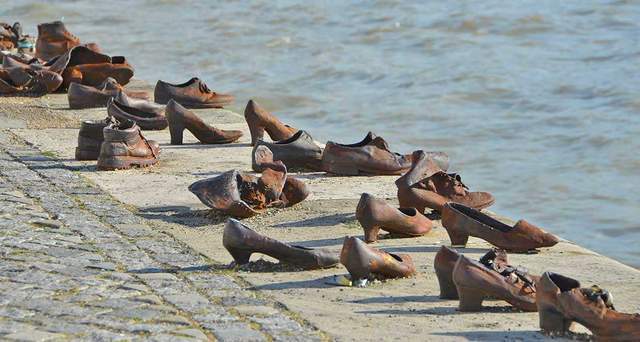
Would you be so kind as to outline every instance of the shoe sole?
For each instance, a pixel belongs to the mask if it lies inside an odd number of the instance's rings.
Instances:
[[[104,160],[98,159],[97,169],[103,171],[111,171],[115,170],[128,169],[132,168],[137,167],[141,168],[151,166],[157,163],[159,161],[155,158],[151,159],[147,158],[129,157],[114,157]]]

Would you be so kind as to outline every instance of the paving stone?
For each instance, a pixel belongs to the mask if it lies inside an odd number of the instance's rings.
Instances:
[[[3,338],[8,340],[25,341],[47,341],[57,339],[62,339],[65,335],[59,334],[46,332],[33,329],[30,329],[22,331],[3,336]]]

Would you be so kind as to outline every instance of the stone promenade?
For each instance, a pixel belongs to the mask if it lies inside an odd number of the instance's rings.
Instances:
[[[144,340],[167,341],[215,340],[232,341],[293,340],[328,340],[326,335],[289,312],[281,305],[255,291],[249,290],[243,281],[217,264],[166,234],[152,229],[147,221],[134,214],[106,193],[56,160],[48,157],[8,131],[0,131],[0,240],[2,259],[0,266],[0,339],[33,341],[52,340]]]

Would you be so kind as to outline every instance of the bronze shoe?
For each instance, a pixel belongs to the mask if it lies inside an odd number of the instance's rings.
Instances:
[[[640,337],[640,313],[631,314],[618,312],[614,307],[611,294],[595,285],[590,288],[582,288],[577,280],[554,273],[544,272],[538,283],[537,303],[541,330],[555,335],[568,333],[574,322],[578,322],[591,331],[597,341],[637,341]]]
[[[453,246],[465,246],[469,236],[477,237],[485,240],[495,246],[513,252],[524,252],[543,247],[551,247],[558,243],[559,239],[555,236],[531,224],[524,220],[519,220],[515,225],[511,226],[503,223],[477,210],[461,204],[449,202],[445,204],[442,213],[442,224],[446,229]]]
[[[265,130],[273,141],[282,141],[290,138],[299,130],[283,123],[275,116],[261,107],[253,100],[249,100],[245,108],[244,115],[251,134],[251,146],[256,145],[258,140],[263,140]]]
[[[156,84],[154,92],[154,98],[156,103],[166,104],[172,99],[187,108],[220,108],[233,102],[234,98],[232,95],[217,93],[209,89],[206,84],[199,79],[195,77],[182,84],[173,84],[160,80]]]
[[[354,144],[347,145],[328,141],[322,155],[322,166],[323,170],[329,173],[340,175],[358,176],[359,175],[398,175],[407,171],[411,165],[411,155],[402,155],[390,151],[387,143],[383,138],[375,136],[373,133],[369,132],[362,141]]]
[[[391,206],[381,199],[376,198],[368,193],[363,193],[358,203],[355,216],[363,228],[364,232],[365,241],[369,243],[377,241],[379,230],[383,229],[397,236],[412,237],[425,235],[432,230],[432,222],[414,208],[396,208]]]
[[[506,301],[516,308],[525,311],[537,311],[536,302],[536,277],[531,277],[525,269],[511,267],[505,263],[506,255],[502,258],[494,250],[477,262],[463,255],[459,256],[453,270],[452,278],[459,296],[459,311],[481,311],[483,299],[494,298]]]
[[[97,170],[107,170],[128,169],[132,167],[143,167],[150,166],[157,163],[160,151],[159,146],[156,141],[149,141],[143,137],[138,126],[132,121],[129,120],[115,124],[111,124],[104,128],[103,132],[104,136],[104,140],[101,145],[100,154],[98,158],[97,165]]]
[[[99,120],[82,121],[78,136],[78,145],[75,151],[75,156],[76,160],[97,160],[100,154],[100,150],[104,137],[103,132],[104,128],[116,122],[110,117],[105,118],[107,119]]]
[[[150,111],[128,106],[118,102],[112,98],[107,102],[107,113],[120,121],[131,120],[137,123],[141,130],[160,130],[164,129],[169,125],[163,113],[161,108],[156,108],[155,111]],[[145,108],[153,108],[148,106]]]
[[[72,66],[68,66],[64,71],[62,75],[65,81],[63,84],[63,89],[66,89],[71,82],[79,83],[96,87],[100,86],[106,79],[110,77],[116,80],[119,85],[127,85],[134,74],[134,69],[123,56],[112,56],[109,62],[90,64],[83,64]]]
[[[169,125],[172,145],[181,145],[183,142],[183,133],[185,129],[189,130],[201,143],[208,144],[224,144],[233,142],[237,140],[242,136],[242,132],[238,130],[221,130],[207,124],[195,114],[184,107],[172,99],[167,102],[165,112]]]
[[[338,264],[339,260],[337,255],[327,250],[321,249],[315,249],[284,243],[260,234],[234,219],[231,218],[226,221],[223,237],[223,245],[229,252],[232,256],[236,265],[242,265],[249,262],[251,254],[256,253],[262,253],[277,259],[282,263],[290,264],[301,268],[307,270],[332,267]]]
[[[144,100],[148,99],[148,93],[140,91],[129,91],[124,89],[115,79],[108,77],[104,82],[97,87],[89,86],[74,82],[70,83],[68,90],[68,100],[70,108],[75,109],[90,108],[105,107],[111,98],[116,97],[116,101],[130,107],[138,107],[131,104],[136,99]],[[151,111],[151,106],[157,110],[164,107],[149,102],[149,108],[139,108],[144,110]],[[135,98],[130,100],[129,96]]]
[[[45,60],[49,60],[65,53],[70,49],[80,44],[80,40],[66,29],[65,25],[60,21],[55,21],[55,22],[39,24],[38,27],[38,35],[36,43],[36,57]]]
[[[63,80],[61,76],[56,73],[46,70],[39,70],[17,67],[5,69],[11,79],[13,84],[20,87],[32,87],[36,83],[43,88],[43,91],[47,94],[52,93],[59,88]]]
[[[309,196],[309,190],[305,183],[298,179],[288,176],[287,177],[280,199],[285,207],[291,206],[301,202]],[[280,167],[273,158],[274,158],[273,154],[269,148],[264,145],[259,145],[254,148],[253,155],[253,163],[256,165],[254,169],[263,171],[267,169],[279,169]]]
[[[365,279],[379,279],[402,278],[408,277],[414,275],[416,271],[411,257],[407,254],[394,254],[373,248],[369,246],[361,240],[355,237],[345,237],[340,257],[340,261],[347,269],[351,276],[351,280],[354,281]]]
[[[459,299],[458,293],[452,278],[453,270],[460,255],[458,252],[445,246],[441,246],[441,247],[436,254],[434,260],[434,268],[438,280],[440,291],[440,299]]]
[[[316,144],[312,137],[306,131],[300,130],[291,137],[287,139],[271,143],[260,140],[257,141],[252,152],[252,167],[254,171],[262,171],[260,159],[260,152],[257,150],[262,146],[268,148],[272,154],[272,159],[282,161],[287,167],[288,170],[298,170],[321,171],[321,164],[322,148]]]

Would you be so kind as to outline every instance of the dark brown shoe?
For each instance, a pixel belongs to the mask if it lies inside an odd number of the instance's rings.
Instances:
[[[104,140],[101,146],[100,154],[97,163],[97,170],[107,170],[128,169],[132,167],[143,167],[150,166],[157,163],[160,151],[159,146],[155,141],[149,141],[143,137],[138,126],[135,122],[129,120],[116,124],[111,124],[104,128],[103,132],[104,136]]]
[[[503,262],[494,262],[497,255],[494,253],[493,258],[487,256],[483,257],[485,264],[470,259],[463,255],[459,256],[453,271],[452,277],[459,296],[459,311],[481,311],[483,299],[494,298],[506,301],[516,308],[525,311],[537,311],[536,302],[536,288],[535,284],[536,278],[531,276],[523,269],[510,267]]]
[[[282,161],[286,165],[288,170],[321,171],[321,164],[322,148],[316,144],[312,137],[306,131],[300,130],[291,137],[287,139],[271,143],[260,140],[257,141],[252,152],[252,167],[254,171],[262,171],[260,154],[261,146],[267,147],[271,151],[273,159]]]
[[[134,74],[134,68],[128,63],[124,57],[120,56],[111,57],[110,62],[90,64],[83,64],[72,66],[68,66],[65,70],[62,75],[65,80],[63,87],[67,88],[69,83],[74,82],[92,86],[99,87],[108,77],[115,79],[119,85],[127,85]]]
[[[165,111],[169,125],[172,145],[181,145],[183,142],[183,133],[185,129],[189,130],[201,143],[208,144],[224,144],[233,142],[237,140],[242,136],[242,132],[238,130],[221,130],[207,124],[194,113],[188,110],[184,107],[174,100],[169,100],[166,106]]]
[[[503,223],[477,210],[458,203],[446,203],[442,212],[442,224],[448,232],[452,245],[457,246],[465,246],[469,236],[477,237],[485,240],[495,246],[513,252],[524,252],[543,247],[549,247],[553,246],[559,242],[557,237],[531,224],[524,220],[519,220],[515,225],[511,226]]]
[[[541,330],[554,335],[561,335],[569,332],[574,322],[578,322],[591,331],[597,341],[638,341],[640,334],[640,314],[634,314],[622,313],[615,310],[612,299],[612,295],[607,291],[595,286],[583,289],[577,280],[554,273],[544,272],[538,283],[537,303]]]
[[[272,141],[281,141],[291,138],[298,130],[283,123],[275,116],[261,107],[253,100],[249,100],[245,108],[244,115],[250,131],[251,137],[251,144],[252,146],[256,144],[258,140],[263,140],[265,130],[269,135]]]
[[[107,113],[120,121],[132,120],[143,130],[160,130],[165,129],[168,125],[168,123],[161,108],[157,108],[156,111],[147,111],[132,107],[116,102],[112,97],[108,102],[107,107]]]
[[[293,265],[301,268],[307,270],[332,267],[339,263],[338,255],[326,250],[320,249],[314,249],[301,246],[292,245],[275,240],[260,234],[234,219],[228,219],[226,223],[223,235],[223,245],[227,249],[234,259],[236,265],[242,265],[249,262],[251,254],[256,253],[262,253],[277,259],[282,263]]]
[[[458,293],[452,278],[453,270],[460,255],[458,252],[445,246],[441,246],[441,247],[436,254],[434,260],[434,268],[438,280],[440,291],[440,299],[459,299]]]
[[[49,60],[65,53],[72,48],[80,44],[80,40],[66,29],[65,25],[60,21],[55,21],[55,22],[39,24],[38,27],[38,35],[36,43],[36,57],[45,60]]]
[[[348,175],[352,176],[363,175],[398,175],[407,171],[411,165],[411,155],[402,155],[390,151],[387,143],[383,138],[375,136],[373,133],[369,132],[363,140],[357,143],[348,145],[335,143],[330,141],[326,144],[322,157],[322,167],[324,171],[339,175]]]
[[[411,257],[407,254],[394,254],[373,248],[369,246],[361,240],[355,237],[345,237],[340,257],[340,261],[347,269],[351,276],[352,283],[364,279],[379,279],[402,278],[414,275],[416,271]]]
[[[58,74],[44,70],[36,70],[15,68],[9,69],[0,69],[0,95],[5,96],[27,96],[38,97],[50,93],[61,84],[61,78]]]
[[[382,229],[391,233],[397,236],[412,237],[425,235],[432,230],[432,222],[414,208],[396,208],[391,206],[384,201],[373,196],[367,193],[363,193],[357,206],[355,216],[363,228],[364,232],[365,241],[369,243],[377,241],[379,230]]]
[[[128,102],[137,99],[144,100],[149,98],[147,92],[129,91],[125,90],[115,79],[108,77],[104,82],[97,87],[89,86],[74,82],[70,83],[68,90],[68,100],[70,108],[75,109],[90,108],[105,107],[111,98],[116,97],[118,102],[131,107],[137,107],[132,105]],[[160,111],[163,107],[149,102],[149,108],[155,108]],[[135,98],[130,100],[129,96]]]
[[[187,108],[221,108],[233,102],[234,98],[232,95],[218,93],[210,90],[205,83],[195,77],[184,83],[180,84],[171,84],[161,80],[157,82],[154,92],[154,98],[156,103],[166,104],[172,99]]]
[[[100,154],[101,145],[104,140],[103,129],[114,122],[110,116],[105,119],[101,120],[82,121],[78,136],[78,145],[75,151],[75,156],[76,160],[97,160]]]

